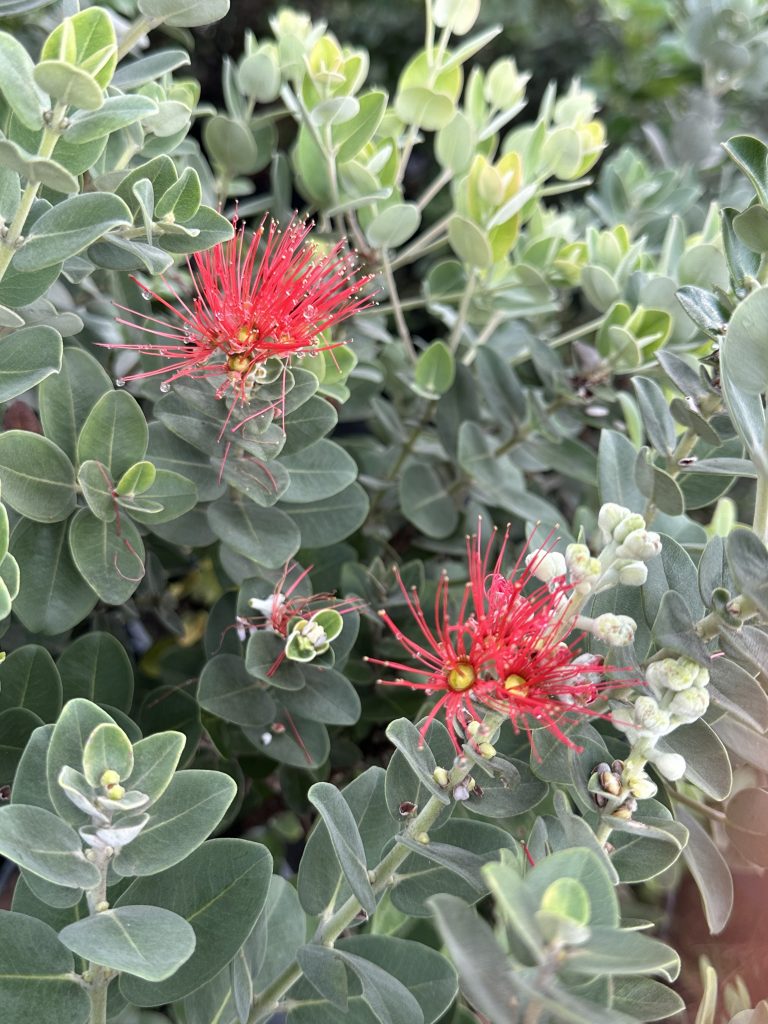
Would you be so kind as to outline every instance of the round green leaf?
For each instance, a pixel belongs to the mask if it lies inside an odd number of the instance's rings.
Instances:
[[[74,976],[74,957],[61,945],[55,932],[49,925],[20,913],[4,911],[0,913],[0,1003],[3,1009],[3,1017],[10,1024],[21,1024],[27,1020],[36,1024],[86,1024],[90,1010],[90,1000],[87,993]]]
[[[41,99],[33,77],[34,64],[23,45],[10,34],[3,31],[0,35],[0,90],[14,113],[27,128],[34,131],[43,128]]]
[[[230,5],[228,0],[139,0],[138,6],[141,13],[151,18],[156,18],[170,26],[191,28],[209,24],[220,20],[227,14]]]
[[[301,548],[321,548],[330,546],[350,536],[365,520],[368,513],[369,503],[365,490],[356,481],[329,498],[302,504],[281,503],[281,508],[290,515],[291,520],[301,532]]]
[[[197,699],[202,708],[234,724],[258,727],[266,725],[274,720],[276,713],[275,703],[267,691],[265,682],[249,674],[241,657],[223,652],[207,662],[200,677]]]
[[[172,780],[185,744],[185,736],[179,732],[167,731],[149,736],[136,742],[133,747],[134,767],[125,787],[147,794],[153,804],[163,794]]]
[[[70,629],[86,617],[97,601],[97,595],[83,580],[71,557],[67,540],[68,523],[64,522],[48,525],[39,524],[24,520],[18,523],[11,536],[11,552],[18,562],[20,573],[19,593],[14,602],[14,610],[29,632],[53,635]]]
[[[411,461],[401,476],[399,483],[400,501],[403,515],[428,537],[443,538],[453,533],[458,526],[459,514],[455,504],[437,473],[429,463],[418,461]]]
[[[129,511],[133,519],[151,526],[156,524],[168,522],[178,518],[196,506],[198,496],[197,488],[191,480],[177,473],[166,470],[156,470],[154,482],[133,502],[122,501],[123,506]],[[147,511],[144,504],[160,506],[158,510]]]
[[[77,444],[78,461],[95,460],[106,466],[112,479],[117,480],[137,462],[143,458],[148,444],[148,427],[143,414],[136,400],[125,391],[109,391],[100,398],[86,419],[80,432]]]
[[[44,325],[37,325],[21,329],[3,338],[0,347],[0,402],[7,402],[27,391],[51,375],[58,372],[61,368],[63,347],[61,336],[58,331]]]
[[[15,707],[0,712],[0,784],[12,783],[14,776],[28,740],[32,734],[42,723],[40,718],[31,711],[25,708]]]
[[[87,961],[105,966],[120,972],[154,982],[165,980],[190,958],[195,948],[195,932],[189,923],[177,914],[160,907],[148,906],[126,906],[101,912],[69,925],[59,932],[59,940],[69,949]]]
[[[77,479],[89,508],[96,517],[105,522],[113,522],[117,515],[116,499],[113,495],[113,489],[111,477],[107,469],[102,463],[95,460],[87,460],[78,467]]]
[[[84,698],[101,704],[108,703],[124,711],[130,708],[133,692],[134,680],[131,662],[122,644],[111,634],[96,631],[84,635],[67,644],[58,661],[58,668],[61,678],[65,700]]]
[[[59,445],[72,461],[76,461],[77,438],[92,408],[105,393],[112,390],[112,382],[97,360],[90,354],[78,348],[65,348],[60,373],[49,377],[41,384],[39,393],[40,415],[46,436]]]
[[[38,645],[26,645],[13,650],[0,666],[0,710],[14,707],[25,708],[32,712],[45,722],[53,722],[57,717],[62,705],[62,686],[58,671],[48,651]]]
[[[236,551],[268,568],[281,568],[295,554],[299,547],[300,541],[298,529],[285,514],[274,508],[257,508],[250,502],[237,503],[223,499],[209,506],[207,513],[210,525],[216,535]]]
[[[346,678],[335,670],[314,665],[305,665],[300,669],[306,683],[301,690],[283,690],[279,696],[279,702],[289,711],[325,724],[344,725],[352,725],[358,721],[361,709],[360,700],[356,690]]]
[[[736,387],[749,394],[759,394],[768,389],[768,342],[765,329],[768,316],[768,286],[764,286],[750,293],[736,308],[731,318],[721,350],[721,358],[725,372]]]
[[[26,518],[43,523],[59,522],[69,516],[76,504],[76,484],[73,466],[63,451],[54,443],[41,435],[21,430],[11,430],[0,435],[0,471],[3,499]]]
[[[141,878],[133,882],[117,901],[117,908],[136,905],[158,906],[178,914],[192,925],[196,936],[195,950],[191,958],[166,982],[151,983],[127,976],[120,978],[121,991],[130,1002],[142,1006],[154,1006],[178,999],[198,989],[220,971],[233,957],[251,932],[265,904],[272,871],[272,860],[266,848],[255,842],[238,839],[217,839],[204,844],[179,865],[150,878]]]
[[[94,729],[86,741],[83,753],[83,774],[90,785],[95,788],[102,785],[101,779],[106,771],[116,772],[120,781],[126,780],[133,772],[133,750],[129,739],[119,727],[110,723],[103,723]]]
[[[90,74],[62,60],[44,60],[34,67],[34,82],[54,100],[61,104],[87,110],[97,110],[104,101],[103,90]]]
[[[421,213],[418,207],[412,203],[395,203],[385,208],[375,216],[366,229],[366,235],[371,245],[380,248],[392,248],[400,246],[411,237],[418,229],[421,222]]]
[[[150,461],[141,461],[136,463],[123,473],[116,487],[117,493],[122,496],[143,493],[154,483],[156,476],[155,466]]]
[[[323,439],[295,454],[282,457],[279,463],[290,472],[290,483],[284,494],[284,499],[292,503],[305,503],[325,500],[342,491],[357,478],[357,465],[350,455],[334,442]]]
[[[326,727],[320,723],[280,710],[270,729],[244,727],[243,732],[257,750],[276,761],[295,767],[305,769],[317,768],[327,760],[330,752],[330,741]]]
[[[104,602],[111,604],[123,604],[134,592],[144,576],[145,566],[145,552],[143,542],[135,526],[126,516],[122,516],[120,522],[106,523],[99,520],[88,510],[82,509],[73,517],[69,532],[69,542],[73,560],[82,576]]]
[[[129,209],[117,196],[105,193],[92,192],[70,197],[48,210],[35,222],[14,259],[14,264],[17,269],[24,272],[35,271],[57,264],[83,250],[113,228],[130,225],[132,221]]]
[[[493,261],[493,254],[485,233],[469,219],[458,214],[454,214],[449,223],[448,235],[450,244],[455,253],[462,261],[470,266],[485,268],[491,265]]]
[[[42,808],[16,804],[11,804],[0,809],[0,852],[23,868],[47,880],[66,887],[90,889],[99,884],[99,870],[85,858],[82,848],[83,844],[76,832],[56,815]]]
[[[414,369],[414,383],[419,393],[428,398],[432,399],[444,394],[452,387],[455,377],[456,369],[454,355],[448,346],[441,339],[431,343],[419,356]]]
[[[50,800],[59,816],[74,825],[80,826],[88,822],[87,816],[68,799],[58,781],[61,770],[66,767],[78,772],[82,770],[84,745],[95,728],[104,723],[116,724],[109,714],[88,700],[77,698],[67,702],[54,727],[47,750],[46,761],[46,771]]]

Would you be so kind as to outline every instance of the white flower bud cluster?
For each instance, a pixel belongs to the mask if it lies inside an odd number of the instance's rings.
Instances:
[[[643,516],[615,503],[606,503],[601,508],[598,518],[603,540],[606,546],[601,557],[604,569],[603,582],[613,585],[616,581],[628,586],[641,586],[646,582],[648,571],[645,562],[661,552],[661,539],[657,533],[647,530]]]
[[[559,552],[549,551],[543,548],[532,551],[526,558],[526,566],[534,577],[545,583],[549,583],[558,578],[566,575],[566,560]]]
[[[633,643],[637,626],[635,620],[628,616],[611,613],[604,613],[591,621],[591,631],[596,638],[609,646],[618,647],[626,646]]]
[[[649,761],[655,765],[660,774],[670,781],[678,781],[686,772],[686,761],[680,754],[655,749],[658,740],[683,725],[691,724],[703,716],[709,705],[710,696],[708,691],[709,671],[687,657],[661,659],[650,664],[646,670],[646,678],[650,692],[637,697],[633,705],[615,705],[612,714],[613,724],[626,734],[634,750],[626,764],[638,771],[640,762]]]

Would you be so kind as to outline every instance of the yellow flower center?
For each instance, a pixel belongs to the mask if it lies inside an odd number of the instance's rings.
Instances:
[[[474,670],[470,664],[466,663],[458,663],[456,667],[450,670],[447,677],[447,683],[449,688],[456,692],[462,692],[471,688],[474,683],[476,678]]]
[[[239,373],[243,373],[247,371],[250,364],[250,360],[249,357],[243,354],[233,354],[228,357],[227,362],[228,369],[232,372]]]
[[[504,687],[507,691],[512,693],[517,692],[525,693],[528,688],[528,682],[522,677],[515,674],[510,674],[504,681]]]

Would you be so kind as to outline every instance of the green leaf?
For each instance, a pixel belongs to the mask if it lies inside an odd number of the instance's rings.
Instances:
[[[36,729],[42,724],[40,719],[37,715],[25,708],[8,708],[0,713],[0,780],[4,784],[12,782],[17,768],[28,740]]]
[[[83,753],[83,773],[88,783],[95,788],[103,785],[102,778],[106,771],[116,772],[120,781],[126,780],[133,772],[133,750],[129,739],[120,727],[111,723],[102,723],[94,729],[86,741]]]
[[[49,795],[54,808],[60,817],[74,825],[80,826],[89,822],[87,816],[68,799],[58,781],[61,770],[66,767],[81,771],[85,744],[95,728],[103,723],[116,724],[109,714],[88,700],[77,698],[66,703],[54,727],[47,750],[46,769]]]
[[[288,966],[294,961],[298,948],[304,944],[307,932],[306,916],[301,908],[295,888],[279,875],[273,875],[269,883],[269,891],[263,913],[259,920],[259,927],[252,932],[247,943],[252,959],[252,975],[254,992],[262,991]]]
[[[148,442],[148,430],[145,418],[136,400],[125,391],[109,391],[99,399],[85,421],[78,437],[77,448],[78,461],[95,460],[106,466],[113,480],[117,480],[145,455]]]
[[[144,576],[145,566],[145,553],[143,541],[136,528],[126,516],[121,517],[119,528],[117,522],[108,523],[100,521],[89,510],[81,509],[72,520],[69,532],[69,541],[72,557],[79,572],[100,598],[108,604],[122,605],[134,592]]]
[[[102,89],[93,76],[63,60],[42,60],[35,67],[33,71],[35,84],[59,104],[87,110],[96,110],[102,105],[104,98]]]
[[[300,543],[299,530],[284,513],[274,508],[257,508],[250,502],[239,504],[223,499],[208,507],[208,521],[215,534],[236,551],[268,568],[281,568],[298,550]]]
[[[191,28],[210,24],[223,18],[229,10],[229,0],[139,0],[138,6],[141,13],[152,19],[158,19],[169,26]]]
[[[726,337],[722,344],[721,358],[733,384],[748,395],[756,395],[768,389],[768,346],[765,342],[764,327],[765,319],[768,314],[768,287],[764,286],[754,290],[737,306],[730,320]]]
[[[709,657],[705,645],[697,636],[689,607],[681,595],[673,591],[669,591],[663,596],[653,627],[654,637],[659,645],[670,647],[675,654],[687,657],[703,665],[709,665]]]
[[[94,192],[70,197],[45,212],[32,226],[23,245],[18,251],[14,259],[14,265],[18,270],[26,272],[39,270],[57,264],[82,251],[113,228],[131,225],[132,219],[127,206],[115,195]]]
[[[0,401],[6,402],[22,394],[61,369],[63,345],[60,334],[52,328],[40,325],[20,329],[2,339],[0,350]]]
[[[117,515],[117,504],[113,492],[113,482],[107,469],[103,464],[94,460],[88,460],[81,463],[78,469],[77,478],[84,498],[90,510],[96,517],[104,522],[113,522]]]
[[[3,485],[3,499],[22,515],[37,522],[48,523],[57,522],[67,518],[76,505],[75,479],[74,468],[65,454],[56,444],[41,435],[21,430],[11,430],[0,435],[0,473]]]
[[[54,635],[68,630],[84,619],[96,604],[97,595],[83,580],[71,557],[67,541],[68,523],[64,522],[51,525],[43,525],[24,520],[16,524],[11,537],[11,552],[18,562],[21,576],[19,593],[14,602],[14,610],[29,632]]]
[[[160,422],[152,422],[149,428],[149,443],[147,455],[158,469],[165,469],[179,474],[196,483],[199,502],[208,502],[220,497],[224,489],[224,485],[219,483],[216,470],[212,467],[208,457],[164,427]]]
[[[158,470],[152,483],[135,502],[125,500],[121,502],[130,512],[133,519],[150,526],[171,521],[178,518],[196,506],[198,498],[197,488],[191,480],[179,474],[166,470]],[[157,511],[146,511],[141,506],[146,502],[160,505],[161,509]]]
[[[226,720],[241,725],[257,727],[266,725],[274,720],[276,712],[274,701],[266,691],[266,685],[263,680],[254,678],[247,670],[242,658],[233,654],[224,653],[215,656],[207,662],[200,676],[197,698],[202,708]]]
[[[127,712],[130,708],[132,699],[134,682],[131,662],[122,644],[112,634],[96,631],[79,637],[67,644],[58,661],[58,669],[61,677],[65,699],[82,698],[102,704],[107,703]]]
[[[63,1024],[85,1024],[89,1017],[90,1001],[87,993],[74,975],[75,965],[73,956],[59,941],[54,930],[49,925],[22,914],[3,910],[0,914],[0,1001],[7,1024]]]
[[[451,799],[449,793],[434,780],[434,771],[437,764],[433,752],[425,742],[419,730],[407,719],[402,718],[394,721],[386,728],[386,736],[402,755],[421,786],[442,803],[449,806]]]
[[[561,878],[570,878],[580,882],[587,891],[590,905],[590,926],[604,926],[608,929],[617,927],[619,922],[619,909],[614,886],[598,854],[586,848],[574,848],[556,852],[537,863],[527,878],[527,886],[533,897],[540,902],[545,892],[553,882]]]
[[[272,861],[266,848],[255,842],[238,839],[216,839],[201,846],[180,865],[149,878],[141,878],[132,883],[116,902],[117,908],[136,905],[150,905],[167,909],[187,920],[195,930],[196,944],[192,957],[167,982],[151,983],[124,975],[120,981],[121,991],[130,1002],[140,1006],[154,1006],[178,999],[199,988],[217,974],[232,958],[249,935],[265,904],[271,876]]]
[[[421,214],[418,206],[412,203],[401,202],[388,205],[371,220],[366,229],[366,236],[372,247],[386,249],[395,248],[401,245],[410,238],[418,229],[421,222]]]
[[[337,859],[353,893],[369,915],[375,913],[376,901],[367,872],[365,852],[352,812],[340,792],[332,785],[320,782],[313,785],[308,792],[308,799],[317,808],[326,827]]]
[[[308,914],[322,914],[328,907],[335,911],[351,894],[351,888],[344,881],[342,869],[334,851],[326,824],[319,818],[309,837],[299,866],[298,885],[299,898]],[[397,831],[398,823],[388,814],[384,791],[384,771],[375,765],[344,787],[341,794],[357,824],[365,855],[365,864],[371,868],[378,864],[385,844]]]
[[[154,734],[138,741],[133,747],[134,766],[126,788],[139,791],[149,796],[151,804],[161,797],[171,783],[185,744],[185,736],[181,733],[169,731]]]
[[[45,722],[53,722],[58,715],[62,704],[62,683],[55,665],[48,651],[38,645],[25,645],[12,651],[0,666],[0,710],[15,707],[26,708]]]
[[[56,161],[31,154],[9,139],[1,139],[0,144],[0,166],[13,171],[24,178],[29,184],[39,183],[58,192],[69,194],[78,191],[79,185],[77,179]]]
[[[669,410],[669,404],[660,387],[651,379],[637,375],[631,380],[635,390],[649,441],[656,451],[671,457],[676,445],[676,434],[675,425]]]
[[[671,948],[654,939],[634,931],[621,931],[613,927],[590,925],[590,937],[586,943],[572,950],[567,960],[567,969],[573,973],[593,975],[657,974],[669,981],[674,981],[680,971],[680,960],[678,954]]]
[[[248,739],[259,752],[281,763],[306,770],[314,769],[325,763],[330,753],[330,741],[326,727],[322,724],[309,719],[290,714],[280,709],[275,721],[268,731],[244,727],[243,731]]]
[[[677,817],[688,830],[688,842],[683,851],[683,857],[697,884],[702,900],[709,930],[713,935],[721,932],[727,923],[733,906],[734,888],[730,868],[727,861],[699,821],[683,807],[677,805],[676,810]]]
[[[731,764],[726,749],[707,723],[701,720],[679,727],[672,733],[659,739],[657,748],[662,751],[671,751],[681,754],[686,760],[686,778],[709,796],[718,801],[724,800],[730,795],[733,779]]]
[[[47,880],[66,887],[91,889],[99,884],[99,870],[84,857],[81,839],[72,828],[51,812],[39,807],[12,804],[0,809],[0,852],[23,868]]]
[[[41,129],[43,125],[42,115],[43,109],[33,75],[34,64],[23,45],[7,32],[1,32],[0,37],[0,91],[15,114],[25,127],[33,131]]]
[[[493,263],[493,255],[490,244],[484,232],[477,225],[467,218],[455,213],[450,220],[448,230],[448,236],[451,247],[462,262],[470,266],[481,268],[488,268]]]
[[[333,135],[334,143],[337,147],[336,158],[338,165],[353,159],[373,137],[384,116],[387,105],[387,94],[379,90],[372,90],[359,96],[359,112],[346,123],[334,126]]]
[[[161,233],[158,243],[166,251],[176,254],[185,254],[204,250],[232,238],[234,229],[229,220],[209,207],[201,205],[197,212],[182,225],[191,235],[179,233]],[[196,0],[195,6],[201,6]]]
[[[326,724],[339,725],[353,725],[359,720],[361,708],[360,699],[351,683],[340,673],[332,669],[314,665],[303,665],[301,671],[305,684],[299,691],[284,689],[279,696],[279,701],[287,710]]]
[[[194,168],[187,167],[176,182],[160,197],[155,206],[156,219],[160,219],[172,214],[176,222],[185,223],[195,216],[200,208],[202,195],[202,188],[199,176]]]
[[[122,129],[149,115],[156,114],[158,110],[157,104],[149,97],[138,95],[117,95],[106,98],[99,109],[85,114],[75,114],[71,119],[64,136],[69,143],[78,144],[92,141]]]
[[[356,479],[357,467],[353,458],[338,445],[328,440],[321,440],[295,454],[281,457],[280,464],[290,473],[290,483],[284,494],[285,501],[301,504],[320,501],[331,497],[342,491]]]
[[[120,972],[154,982],[163,981],[174,973],[193,953],[195,946],[195,932],[188,922],[177,914],[159,907],[147,906],[126,906],[104,911],[67,926],[59,934],[59,940],[69,949],[87,961],[99,964]]]
[[[425,397],[432,399],[440,396],[449,391],[453,384],[456,372],[455,361],[452,351],[443,341],[438,340],[431,343],[419,356],[414,369],[414,381],[417,391]]]
[[[613,995],[612,1006],[621,1012],[628,1014],[642,1021],[655,1021],[665,1019],[681,1012],[685,1009],[685,1004],[679,995],[667,986],[648,978],[627,978],[617,977],[612,979]]]
[[[250,636],[246,647],[245,666],[248,673],[265,684],[276,687],[281,690],[301,690],[304,685],[304,676],[302,670],[295,664],[284,658],[285,650],[285,640],[270,630],[258,630]]]
[[[122,877],[152,875],[162,872],[183,860],[199,847],[219,823],[236,794],[236,784],[229,776],[219,772],[196,770],[188,770],[177,773],[152,808],[149,822],[137,838],[120,850],[113,862],[115,872]]]
[[[103,8],[92,7],[67,18],[53,30],[44,43],[41,53],[43,59],[60,58],[93,74],[95,79],[102,88],[106,88],[111,80],[117,61],[117,42],[113,20]]]
[[[725,150],[731,158],[749,179],[763,205],[768,205],[768,149],[763,142],[753,136],[746,135],[732,136],[723,146]]]
[[[95,358],[81,349],[65,348],[60,373],[49,377],[41,384],[39,394],[41,420],[46,436],[59,445],[72,461],[76,461],[77,438],[92,408],[105,393],[112,390],[112,381]]]
[[[428,537],[440,539],[450,536],[457,528],[459,521],[459,512],[452,497],[447,492],[443,482],[431,464],[426,462],[411,460],[400,477],[399,484],[400,505],[404,516]]]
[[[744,595],[749,598],[764,616],[768,616],[768,552],[760,539],[749,529],[737,528],[728,535],[726,542],[726,552],[735,587]]]
[[[291,521],[300,531],[300,547],[311,549],[327,547],[345,539],[355,532],[368,516],[369,501],[365,490],[356,482],[329,498],[302,504],[291,504],[287,502],[281,502],[281,509],[290,516]]]
[[[319,397],[312,397],[297,410],[286,418],[285,423],[286,439],[281,452],[282,456],[291,455],[309,447],[329,432],[336,424],[338,417],[336,410],[330,403]]]
[[[736,793],[729,803],[727,809],[726,830],[729,838],[740,854],[752,863],[760,867],[768,867],[768,846],[765,841],[768,836],[768,792],[755,788],[745,788]]]

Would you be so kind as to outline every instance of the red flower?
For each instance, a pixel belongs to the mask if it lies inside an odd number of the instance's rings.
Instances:
[[[170,361],[157,369],[136,373],[125,380],[165,375],[167,384],[183,377],[223,378],[217,389],[217,398],[231,391],[239,402],[247,402],[255,384],[274,378],[265,364],[273,357],[288,363],[293,356],[330,350],[346,342],[321,339],[319,335],[372,303],[372,297],[360,294],[370,277],[354,278],[355,260],[351,254],[343,254],[346,242],[340,241],[324,256],[308,238],[313,225],[293,219],[282,233],[273,220],[266,231],[263,222],[246,245],[244,225],[230,239],[194,256],[188,263],[195,295],[188,303],[169,284],[177,305],[140,285],[146,297],[155,299],[172,315],[169,322],[126,309],[133,317],[141,317],[155,326],[147,326],[120,318],[118,322],[156,336],[164,341],[117,346]],[[263,238],[265,247],[258,253]]]
[[[618,671],[602,665],[602,658],[577,654],[576,643],[566,644],[563,639],[570,631],[567,602],[572,588],[563,576],[543,586],[534,577],[535,562],[525,567],[522,554],[508,576],[500,570],[509,534],[504,535],[499,554],[489,570],[496,530],[483,551],[479,532],[467,541],[468,581],[456,620],[450,618],[447,576],[438,583],[434,614],[435,627],[430,627],[415,591],[408,594],[397,576],[409,608],[424,639],[420,642],[407,637],[386,612],[379,614],[416,664],[368,659],[405,675],[381,683],[441,694],[422,728],[422,736],[435,715],[443,708],[452,739],[457,750],[471,720],[480,720],[483,709],[503,712],[516,728],[530,732],[533,723],[539,722],[567,746],[575,746],[561,727],[580,715],[601,715],[588,707],[604,689],[618,684],[606,682],[602,676]]]

